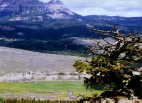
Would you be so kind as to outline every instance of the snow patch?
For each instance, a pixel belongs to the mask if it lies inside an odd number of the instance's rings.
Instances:
[[[0,6],[0,10],[2,10],[6,8],[9,4],[10,3],[5,3],[1,5]]]
[[[19,21],[24,20],[28,20],[28,17],[17,17],[9,19],[9,21]]]
[[[48,14],[47,16],[51,17],[53,19],[60,19],[65,18],[63,14],[59,13],[55,13],[53,14]]]

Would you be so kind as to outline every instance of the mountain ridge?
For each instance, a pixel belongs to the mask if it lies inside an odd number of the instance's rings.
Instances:
[[[73,12],[64,6],[64,4],[59,0],[52,0],[47,3],[42,2],[37,0],[19,0],[18,2],[13,0],[14,1],[12,1],[6,0],[8,1],[1,2],[0,7],[1,7],[0,11],[0,15],[7,16],[12,16],[13,18],[10,17],[10,20],[16,21],[17,19],[17,21],[24,20],[32,20],[29,18],[33,18],[31,17],[42,20],[44,19],[48,20],[46,19],[71,19],[75,17],[79,16],[79,15]]]
[[[90,39],[99,39],[103,37],[101,34],[92,32],[91,30],[86,27],[86,24],[89,24],[93,26],[98,29],[109,30],[111,30],[113,25],[117,25],[119,29],[121,32],[126,34],[138,32],[142,32],[142,17],[132,17],[132,18],[113,16],[105,16],[97,15],[83,16],[76,13],[67,8],[60,0],[52,0],[47,3],[41,2],[37,0],[18,0],[20,1],[12,0],[6,0],[2,2],[2,0],[1,0],[0,5],[1,8],[3,3],[3,6],[6,1],[10,3],[11,3],[12,8],[13,6],[18,7],[18,12],[13,14],[12,15],[10,10],[10,9],[6,9],[0,10],[0,15],[8,14],[10,16],[1,16],[0,21],[0,45],[3,46],[18,48],[37,51],[45,51],[43,52],[52,51],[65,51],[63,50],[70,51],[79,51],[79,52],[83,51],[84,47],[74,43],[74,40],[69,38],[75,38],[79,40],[79,41],[85,38]],[[28,8],[27,8],[23,6],[28,6]],[[83,44],[87,44],[85,43],[80,43]],[[14,2],[16,2],[15,6]],[[11,10],[15,10],[16,9],[12,9]],[[22,9],[24,8],[25,10]]]

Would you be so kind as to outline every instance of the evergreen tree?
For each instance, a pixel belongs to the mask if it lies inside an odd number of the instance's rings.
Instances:
[[[93,54],[91,59],[87,61],[84,61],[78,60],[74,65],[77,71],[81,73],[84,72],[90,75],[91,75],[91,77],[84,80],[85,85],[89,88],[94,88],[96,84],[106,85],[110,85],[109,86],[110,91],[106,91],[101,95],[104,96],[108,96],[106,97],[115,96],[126,96],[128,97],[137,96],[142,99],[142,71],[141,73],[142,65],[142,37],[138,36],[135,35],[139,33],[131,34],[133,33],[127,34],[125,34],[121,33],[114,25],[113,30],[109,31],[94,29],[95,28],[91,29],[95,32],[98,32],[104,35],[107,35],[112,38],[115,42],[111,43],[107,41],[104,39],[107,43],[108,44],[102,44],[98,42],[97,45],[91,48],[90,51]]]

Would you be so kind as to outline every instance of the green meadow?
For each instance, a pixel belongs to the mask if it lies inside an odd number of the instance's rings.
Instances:
[[[92,90],[86,89],[83,83],[84,82],[78,81],[50,81],[46,82],[18,82],[4,83],[0,83],[0,96],[25,96],[25,97],[37,95],[40,96],[52,96],[57,97],[61,98],[60,97],[64,98],[68,97],[68,93],[71,92],[72,92],[72,95],[77,96],[82,95],[86,96],[90,96],[95,94],[99,94],[103,91],[101,90]]]

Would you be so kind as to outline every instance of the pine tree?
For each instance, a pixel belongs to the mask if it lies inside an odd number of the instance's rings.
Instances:
[[[94,88],[96,84],[105,85],[109,85],[109,87],[110,91],[106,91],[100,95],[109,97],[112,96],[126,96],[128,97],[137,96],[142,99],[142,71],[141,73],[142,65],[142,37],[138,36],[135,35],[139,33],[122,34],[114,25],[113,30],[109,31],[94,29],[93,27],[92,32],[97,32],[110,37],[115,41],[115,43],[111,43],[107,41],[104,39],[107,43],[102,45],[102,44],[98,42],[96,46],[90,48],[90,52],[93,54],[91,60],[85,61],[77,61],[74,65],[77,71],[81,73],[84,72],[90,75],[91,75],[91,77],[84,80],[85,85],[89,88]],[[99,52],[101,49],[101,53]]]

